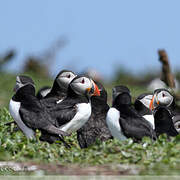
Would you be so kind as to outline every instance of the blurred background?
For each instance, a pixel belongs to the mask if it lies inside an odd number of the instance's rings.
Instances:
[[[180,71],[180,44],[180,25],[179,21],[180,13],[179,9],[180,5],[180,0],[175,0],[171,1],[157,0],[146,1],[142,0],[119,0],[107,1],[101,0],[97,1],[93,0],[89,1],[78,0],[74,1],[46,0],[33,0],[29,1],[19,0],[15,1],[8,0],[0,2],[0,107],[7,106],[9,100],[13,94],[12,90],[15,82],[15,76],[18,74],[26,74],[31,76],[37,85],[37,89],[44,85],[52,85],[53,79],[60,70],[65,69],[69,69],[77,73],[86,73],[94,78],[103,82],[106,87],[109,94],[109,102],[111,99],[111,89],[113,85],[124,84],[131,88],[132,93],[134,97],[141,92],[154,90],[153,82],[159,85],[159,80],[162,70],[162,65],[159,59],[158,50],[164,49],[168,55],[171,71],[176,80],[176,90],[179,91]]]

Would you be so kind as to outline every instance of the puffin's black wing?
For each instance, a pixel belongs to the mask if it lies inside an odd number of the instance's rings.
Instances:
[[[156,139],[156,135],[154,131],[148,121],[147,121],[142,117],[134,118],[136,117],[125,117],[127,118],[121,116],[119,122],[125,136],[129,138],[132,138],[136,140],[140,140],[145,136],[147,136],[153,139]]]
[[[159,107],[155,110],[154,114],[155,124],[155,130],[158,136],[159,135],[165,133],[169,136],[174,136],[178,135],[178,133],[174,127],[174,126],[171,114],[169,110],[165,107]]]
[[[32,129],[37,129],[44,130],[49,133],[54,134],[66,135],[70,135],[67,133],[62,131],[55,127],[52,123],[52,119],[48,113],[42,108],[31,108],[30,106],[22,105],[19,111],[19,113],[21,118],[24,123],[25,124]]]
[[[63,100],[63,101],[57,104],[53,107],[48,109],[49,114],[50,113],[53,120],[53,122],[52,123],[56,125],[58,127],[59,127],[67,123],[72,120],[75,115],[76,115],[77,111],[77,107],[75,103],[73,103],[73,104]]]

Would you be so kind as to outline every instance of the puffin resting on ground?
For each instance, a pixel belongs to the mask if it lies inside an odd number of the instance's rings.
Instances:
[[[128,88],[124,86],[116,86],[113,90],[113,101],[112,108],[109,109],[106,119],[107,123],[112,135],[116,138],[120,140],[124,140],[127,138],[131,138],[137,141],[141,140],[144,136],[147,136],[153,139],[156,139],[156,134],[149,122],[142,117],[142,116],[138,114],[136,110],[132,107],[131,102],[131,97],[130,92]]]
[[[88,120],[91,115],[91,97],[94,96],[100,96],[100,92],[98,87],[93,80],[88,77],[84,76],[76,76],[71,82],[69,85],[66,98],[62,101],[51,108],[47,108],[49,113],[52,118],[52,124],[63,131],[70,133],[75,132],[83,126]],[[52,134],[42,133],[41,141],[42,139],[51,143],[55,142],[57,140],[57,136]]]
[[[22,131],[28,138],[35,138],[35,130],[37,129],[42,130],[47,133],[51,133],[53,134],[65,136],[69,135],[69,133],[63,131],[54,126],[51,122],[52,120],[49,114],[39,101],[35,95],[35,87],[34,83],[30,77],[26,76],[17,76],[16,79],[16,84],[14,89],[15,93],[15,94],[10,101],[9,108],[10,113],[13,118],[17,124],[18,126]]]
[[[81,148],[86,148],[95,143],[96,141],[97,140],[104,141],[109,139],[113,137],[112,136],[107,126],[106,121],[106,116],[109,109],[109,107],[107,103],[107,93],[103,85],[98,82],[96,82],[97,85],[100,91],[100,96],[93,96],[91,99],[92,112],[90,117],[88,121],[77,131],[77,139],[79,144]]]

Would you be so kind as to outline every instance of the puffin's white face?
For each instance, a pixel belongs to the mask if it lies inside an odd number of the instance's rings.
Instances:
[[[145,106],[148,108],[149,108],[151,101],[153,97],[153,95],[146,95],[145,97],[140,100],[144,105]]]
[[[35,86],[34,83],[30,77],[26,76],[20,76],[22,75],[16,77],[16,84],[14,88],[14,92],[16,92],[21,88],[29,84],[33,85],[34,86]]]
[[[161,91],[155,95],[155,103],[158,105],[170,106],[173,101],[173,96],[167,91],[162,91],[164,90]]]
[[[73,89],[76,94],[82,95],[86,95],[90,97],[91,96],[100,96],[100,92],[97,86],[93,81],[93,80],[86,77],[80,77],[76,79],[70,84],[70,85],[72,89]]]
[[[57,81],[59,85],[60,86],[64,86],[62,87],[68,88],[68,86],[70,83],[76,76],[73,72],[67,71],[68,72],[63,72],[62,75],[61,73],[57,79]]]

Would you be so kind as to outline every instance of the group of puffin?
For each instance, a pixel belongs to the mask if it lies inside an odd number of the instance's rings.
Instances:
[[[16,83],[14,89],[15,93],[11,99],[9,105],[9,111],[19,129],[24,133],[27,138],[34,139],[36,134],[35,132],[37,128],[41,133],[40,140],[55,143],[60,141],[67,147],[71,146],[64,140],[64,136],[70,136],[72,132],[77,132],[77,138],[80,148],[86,148],[95,143],[97,139],[100,141],[105,141],[109,139],[116,138],[120,140],[126,140],[127,138],[131,138],[135,141],[139,141],[146,135],[155,141],[159,135],[164,133],[170,136],[175,136],[179,134],[180,130],[180,115],[179,111],[176,107],[175,100],[172,94],[167,89],[157,89],[151,94],[142,94],[132,103],[130,91],[127,87],[122,85],[116,86],[112,89],[112,108],[107,103],[107,93],[102,84],[93,80],[85,75],[77,75],[73,72],[68,70],[62,70],[56,77],[52,87],[43,87],[36,95],[35,90],[35,85],[33,81],[29,76],[22,75],[16,76]]]

